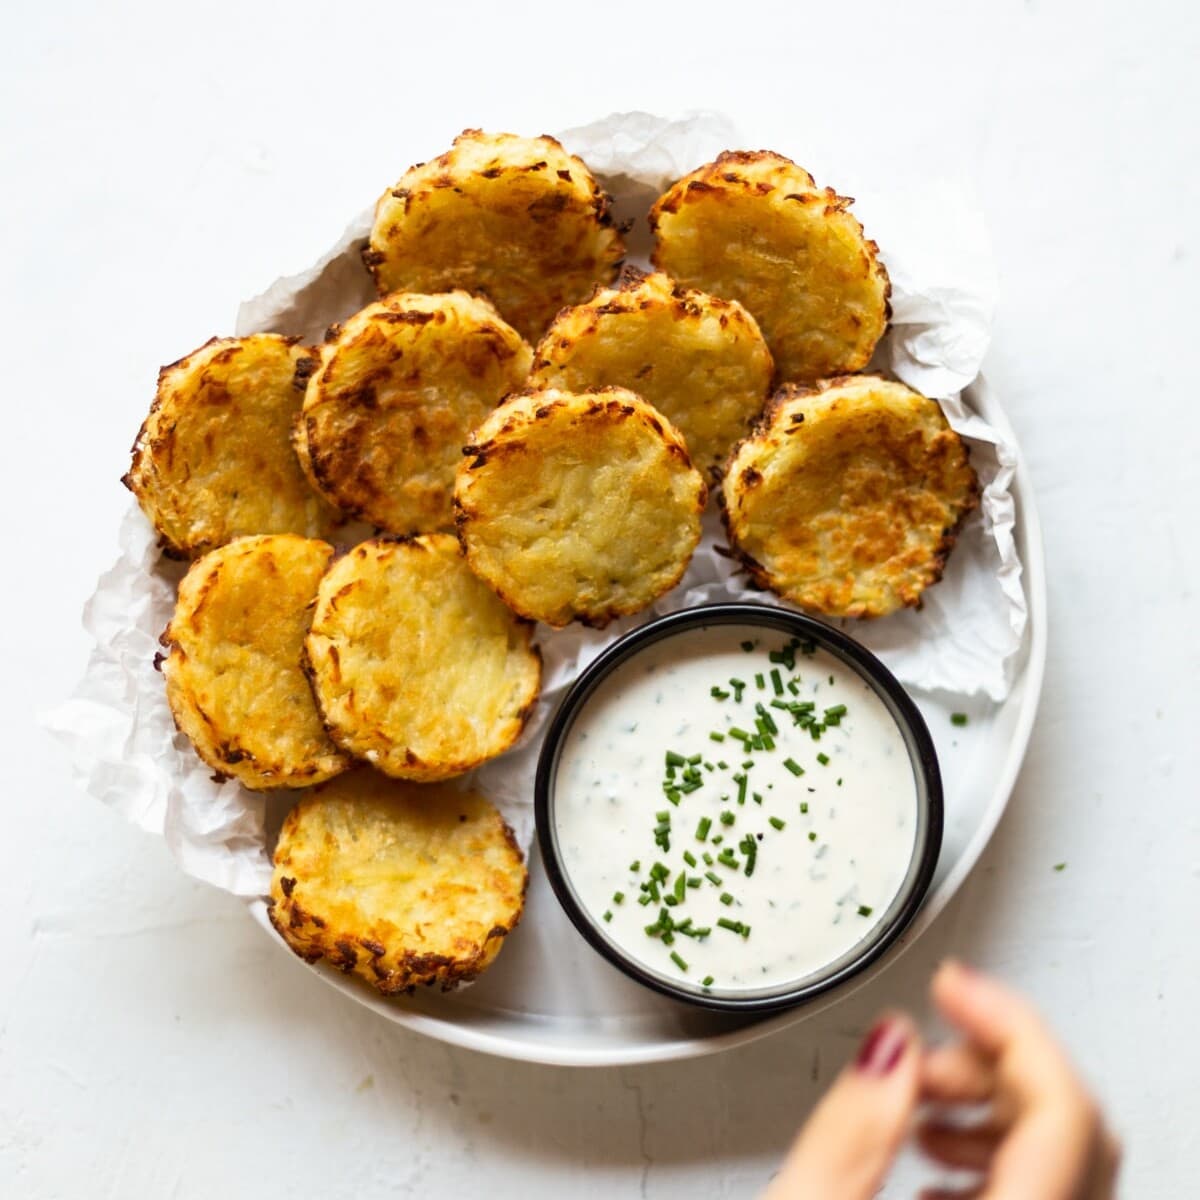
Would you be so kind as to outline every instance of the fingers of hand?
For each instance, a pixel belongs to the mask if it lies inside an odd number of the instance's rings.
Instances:
[[[996,1078],[993,1061],[967,1042],[936,1047],[925,1054],[921,1068],[921,1091],[924,1099],[946,1104],[977,1104],[990,1100],[996,1091]]]
[[[868,1200],[875,1195],[907,1133],[918,1101],[921,1049],[918,1033],[909,1018],[893,1013],[878,1022],[864,1042],[855,1063],[846,1068],[809,1118],[781,1171],[767,1193],[768,1200],[815,1196],[837,1200]]]
[[[933,999],[945,1018],[966,1035],[981,1061],[993,1061],[998,1095],[1019,1109],[1040,1104],[1077,1108],[1088,1099],[1065,1055],[1028,1002],[999,983],[951,961],[940,968],[933,981]]]
[[[917,1140],[923,1151],[937,1162],[952,1168],[985,1171],[989,1166],[1008,1129],[1006,1125],[991,1121],[970,1125],[957,1125],[935,1120],[922,1124],[917,1131]]]

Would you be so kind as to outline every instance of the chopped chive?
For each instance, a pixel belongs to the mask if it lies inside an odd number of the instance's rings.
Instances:
[[[857,910],[859,916],[868,917],[873,913],[873,907],[866,905],[860,905]]]
[[[674,751],[668,750],[665,754],[665,762],[667,767],[676,767],[686,765],[686,758]]]
[[[755,643],[752,641],[743,641],[741,644],[741,648],[744,652],[751,653],[755,648]]]
[[[618,905],[622,904],[625,898],[625,893],[618,891],[613,894],[613,903]]]
[[[669,822],[670,818],[670,814],[669,810],[663,810],[656,813],[657,820],[661,822]]]
[[[611,922],[612,918],[612,913],[610,909],[603,914],[603,918],[605,922]]]
[[[744,742],[749,741],[752,736],[747,732],[739,727],[733,726],[728,731],[729,736]]]
[[[720,769],[724,770],[728,769],[728,763],[724,760],[718,760],[717,765]]]
[[[784,694],[784,688],[782,678],[778,668],[773,668],[770,673],[773,689],[776,696]]]
[[[759,731],[773,735],[779,732],[777,725],[765,707],[760,702],[755,705],[758,716],[758,720],[764,727]]]
[[[712,867],[714,861],[713,856],[707,852],[703,852],[701,857],[706,866]]]
[[[835,680],[833,675],[828,676],[828,682],[830,686],[834,685]]]
[[[685,899],[686,883],[686,875],[681,871],[676,878],[673,891],[677,902],[681,902]]]
[[[693,868],[697,866],[697,861],[693,854],[689,851],[685,850],[682,856],[686,864]]]
[[[697,840],[703,842],[707,840],[711,826],[711,819],[706,816],[699,820],[696,831],[696,835]]]
[[[841,787],[843,783],[843,780],[840,776],[836,781],[836,786]]]
[[[711,987],[714,981],[714,977],[711,975],[707,975],[702,982],[702,986],[706,988]]]
[[[702,885],[702,880],[696,876],[687,876],[686,886],[690,888],[696,888]]]
[[[795,776],[798,777],[805,773],[803,768],[792,758],[788,757],[783,764],[786,769]]]
[[[740,933],[743,927],[741,922],[735,921],[729,918],[722,917],[717,920],[716,924],[720,927],[736,933]]]
[[[718,686],[713,686],[710,690],[710,696],[718,700],[724,700],[728,698],[730,693],[722,689]]]
[[[639,897],[638,902],[639,904],[644,906],[651,903],[651,899],[650,895],[646,894]]]
[[[777,830],[784,830],[786,823],[781,819],[772,815],[769,819],[769,823]]]
[[[956,712],[951,714],[950,720],[953,725],[961,727],[968,725],[968,717],[966,713]]]
[[[722,892],[719,899],[722,904],[726,906],[730,906],[734,903],[734,899],[733,895],[727,892]]]
[[[807,814],[809,810],[809,804],[805,801],[800,802],[800,810],[801,814]]]
[[[720,814],[720,820],[722,824],[728,826],[734,824],[736,819],[734,814],[730,811],[726,810]]]
[[[751,795],[755,803],[761,805],[763,802],[763,797],[761,793],[755,792]]]
[[[1060,872],[1066,869],[1067,864],[1064,860],[1063,862],[1055,863],[1053,868],[1056,872]]]
[[[830,761],[830,757],[821,751],[817,756],[817,761],[822,765],[828,765]]]
[[[800,688],[797,680],[789,680],[787,686],[788,690],[794,695],[799,695]]]
[[[711,845],[719,845],[724,841],[723,836],[718,834],[712,837],[711,840]]]
[[[688,757],[686,761],[690,765],[694,766],[702,761],[702,755],[698,753]]]
[[[672,960],[681,970],[686,972],[688,969],[688,964],[677,952],[672,951],[670,956]]]
[[[817,839],[817,833],[814,831],[810,831],[808,835],[808,840],[811,842],[815,842]]]
[[[760,690],[765,688],[765,676],[761,673],[756,673],[754,678],[756,686]]]
[[[714,871],[707,871],[704,876],[715,886],[721,886],[723,881]]]
[[[763,748],[768,751],[773,751],[775,748],[775,744],[773,738],[768,734],[763,734],[762,737]]]
[[[826,719],[833,717],[840,717],[846,715],[847,711],[847,707],[844,703],[824,709]]]
[[[709,737],[711,741],[720,743],[726,741],[725,735],[716,731],[710,731]]]
[[[640,871],[641,867],[640,860],[634,860],[629,867],[630,872],[636,872]]]
[[[737,804],[744,805],[747,791],[747,778],[745,774],[741,774],[734,777],[738,784]]]

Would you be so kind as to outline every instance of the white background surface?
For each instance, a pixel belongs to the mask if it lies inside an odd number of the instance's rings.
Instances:
[[[1037,997],[1095,1083],[1128,1145],[1125,1195],[1151,1199],[1191,1195],[1197,1170],[1200,850],[1196,490],[1199,425],[1192,362],[1200,239],[1195,114],[1200,108],[1200,21],[1190,4],[861,3],[737,5],[658,16],[649,4],[563,7],[502,17],[503,5],[216,5],[188,13],[160,4],[23,6],[0,42],[0,233],[9,535],[4,572],[0,709],[7,745],[0,887],[0,1195],[24,1198],[459,1195],[751,1196],[769,1175],[790,1132],[880,1006],[899,1003],[927,1016],[922,992],[932,963],[952,951],[1003,974]],[[277,952],[232,899],[182,878],[161,846],[77,794],[33,715],[66,692],[83,662],[77,609],[110,557],[127,494],[116,483],[161,365],[232,325],[237,299],[307,262],[412,161],[434,155],[466,124],[540,133],[629,107],[669,114],[704,106],[728,111],[752,143],[791,153],[827,183],[822,161],[854,159],[862,177],[910,156],[972,182],[990,219],[1003,295],[987,370],[1014,419],[1038,493],[1050,567],[1051,651],[1041,716],[1012,806],[972,882],[904,961],[841,1008],[741,1052],[683,1064],[584,1072],[517,1065],[448,1049],[378,1021]],[[907,1165],[888,1196],[913,1194]]]

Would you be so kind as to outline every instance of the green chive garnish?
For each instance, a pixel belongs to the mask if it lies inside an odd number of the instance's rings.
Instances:
[[[809,810],[809,806],[807,802],[802,801],[800,805],[800,810],[801,814],[807,814]]]
[[[714,976],[708,975],[702,981],[702,986],[706,988],[710,987],[714,981]]]
[[[697,861],[690,851],[685,850],[682,857],[687,865],[693,868],[697,866]]]
[[[950,720],[953,725],[961,727],[968,725],[968,717],[966,713],[956,712],[951,714]]]
[[[709,737],[711,741],[720,743],[726,741],[725,735],[716,731],[710,731]]]
[[[857,910],[859,916],[868,917],[873,913],[873,907],[865,905],[860,905]]]
[[[722,892],[719,899],[722,904],[726,906],[732,905],[734,901],[733,895],[727,892]]]
[[[827,765],[830,761],[829,756],[822,752],[817,754],[817,761],[822,765]]]
[[[720,819],[722,824],[728,826],[733,825],[736,819],[735,816],[732,812],[727,810],[720,814]]]
[[[808,835],[808,840],[811,842],[815,842],[817,839],[817,833],[814,831],[810,831]]]
[[[618,905],[622,904],[625,898],[625,893],[618,891],[613,894],[613,902]]]
[[[784,688],[782,678],[778,668],[773,668],[770,673],[773,689],[776,696],[784,694]]]
[[[715,872],[707,871],[704,876],[715,886],[721,886],[722,880]]]
[[[670,956],[672,960],[681,970],[686,972],[688,969],[688,964],[677,952],[672,951]]]
[[[686,765],[688,759],[674,751],[668,750],[665,754],[665,762],[667,767],[677,767]]]
[[[641,865],[640,860],[635,860],[629,865],[629,870],[636,873],[641,870]]]
[[[783,764],[787,770],[795,776],[798,777],[805,773],[803,768],[792,758],[788,757]]]
[[[603,914],[603,918],[605,922],[611,922],[613,913],[611,911],[607,911]]]
[[[696,835],[697,840],[703,842],[707,840],[711,826],[711,819],[706,816],[700,819],[697,826]]]
[[[769,819],[769,823],[777,830],[784,830],[786,823],[781,819],[772,815]]]

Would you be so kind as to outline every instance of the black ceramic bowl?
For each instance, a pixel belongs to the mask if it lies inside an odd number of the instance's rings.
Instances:
[[[577,930],[602,955],[635,981],[675,999],[709,1009],[731,1012],[763,1012],[797,1005],[846,981],[880,957],[897,940],[919,910],[932,879],[941,848],[943,825],[943,793],[935,750],[923,717],[896,679],[873,654],[841,632],[795,612],[771,606],[751,604],[717,604],[680,611],[652,621],[623,636],[598,656],[569,688],[550,722],[538,763],[535,788],[535,812],[540,851],[554,892]],[[556,773],[568,730],[602,680],[619,665],[657,641],[694,629],[722,624],[753,625],[811,641],[840,660],[869,684],[897,723],[908,749],[917,791],[917,821],[913,852],[905,879],[890,906],[866,937],[846,953],[816,972],[770,992],[750,992],[744,996],[706,992],[700,985],[671,981],[646,969],[606,935],[598,917],[593,917],[576,896],[560,858],[554,809]],[[646,800],[648,808],[658,803],[657,797]]]

